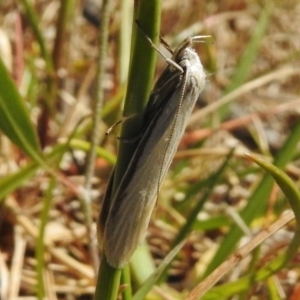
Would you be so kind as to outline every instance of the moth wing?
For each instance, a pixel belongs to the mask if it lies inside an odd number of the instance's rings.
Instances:
[[[107,220],[105,228],[105,242],[104,246],[107,259],[110,264],[115,267],[120,267],[129,260],[137,245],[143,240],[154,206],[156,202],[158,182],[149,179],[149,177],[145,175],[148,170],[147,165],[145,165],[137,172],[136,172],[130,181],[125,190],[118,189]],[[156,159],[153,159],[152,164],[157,164]]]
[[[129,259],[140,242],[143,241],[146,230],[149,223],[152,212],[156,202],[157,195],[162,179],[162,171],[166,145],[172,129],[172,124],[169,129],[164,132],[162,138],[157,142],[154,134],[150,135],[148,140],[144,143],[140,143],[136,151],[115,195],[105,226],[105,251],[108,262],[115,267],[122,267]],[[150,128],[158,128],[156,126]]]
[[[104,239],[104,247],[107,259],[110,265],[117,268],[122,267],[130,258],[139,243],[143,240],[156,200],[160,185],[172,161],[184,131],[186,123],[192,111],[196,101],[202,89],[202,73],[195,68],[192,70],[187,69],[186,76],[180,85],[177,81],[177,88],[173,89],[172,93],[168,90],[164,93],[166,102],[161,110],[158,110],[143,136],[133,156],[126,172],[115,195],[105,226]],[[188,97],[182,101],[182,93],[186,93]],[[177,112],[180,105],[180,113]],[[170,98],[166,97],[171,94]],[[158,100],[163,103],[162,99]]]

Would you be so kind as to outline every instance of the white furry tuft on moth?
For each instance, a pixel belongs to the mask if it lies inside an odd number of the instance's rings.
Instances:
[[[112,200],[110,208],[105,203],[99,218],[98,225],[104,223],[104,233],[98,228],[99,235],[103,235],[103,246],[108,263],[115,268],[122,268],[129,260],[139,243],[143,241],[156,201],[160,187],[172,161],[184,132],[187,122],[198,98],[205,85],[205,74],[200,60],[197,54],[191,47],[194,42],[200,42],[208,36],[196,36],[186,39],[174,52],[171,59],[166,59],[169,64],[158,79],[151,93],[149,101],[145,109],[144,114],[142,134],[128,167]],[[109,195],[111,186],[110,182],[107,192]]]

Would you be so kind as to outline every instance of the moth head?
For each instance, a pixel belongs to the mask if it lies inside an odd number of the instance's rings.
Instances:
[[[185,66],[185,62],[183,61],[189,61],[193,64],[194,63],[200,62],[197,54],[192,48],[193,44],[196,43],[203,43],[207,42],[205,40],[206,38],[210,38],[212,36],[206,36],[202,35],[204,36],[198,36],[190,37],[186,39],[177,47],[172,56],[172,59],[176,62],[183,67]]]

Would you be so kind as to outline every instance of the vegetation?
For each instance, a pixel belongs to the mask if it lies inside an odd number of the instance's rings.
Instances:
[[[269,299],[300,299],[299,278],[299,230],[300,226],[299,161],[300,120],[299,115],[299,56],[300,50],[298,18],[300,6],[297,1],[259,1],[249,0],[227,1],[136,1],[134,8],[131,1],[103,1],[101,8],[96,5],[99,1],[49,0],[1,1],[0,26],[0,256],[1,299],[17,299],[22,296],[40,299],[116,299],[118,293],[125,299]],[[137,29],[134,19],[141,19],[149,36],[157,45],[159,32],[173,49],[186,37],[196,35],[212,35],[212,42],[194,45],[208,74],[207,82],[161,191],[148,231],[145,243],[138,248],[129,265],[122,270],[115,270],[108,265],[97,244],[96,223],[111,171],[117,161],[115,189],[132,155],[133,143],[125,143],[119,148],[118,136],[135,137],[139,132],[142,112],[154,82],[166,65],[165,60],[157,55]],[[125,116],[138,116],[111,131],[109,135],[104,134],[121,116],[122,110]]]

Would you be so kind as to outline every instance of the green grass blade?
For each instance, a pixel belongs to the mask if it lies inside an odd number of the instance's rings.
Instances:
[[[282,171],[278,168],[272,164],[258,157],[253,155],[247,154],[247,156],[272,176],[283,192],[290,204],[292,208],[295,215],[296,220],[300,228],[300,193],[298,188],[292,180]]]
[[[219,181],[220,178],[223,174],[226,169],[231,158],[234,152],[233,148],[227,156],[225,160],[216,172],[211,175],[208,179],[204,181],[204,185],[202,184],[198,186],[200,186],[199,190],[202,190],[203,194],[202,198],[198,200],[197,199],[197,203],[186,218],[186,222],[181,228],[177,235],[173,240],[171,248],[175,247],[179,243],[186,238],[193,228],[197,220],[197,217],[208,199],[214,188]],[[168,270],[168,268],[166,268],[163,275],[161,277],[161,282],[164,281]]]
[[[231,223],[228,217],[223,216],[219,216],[217,217],[213,217],[207,220],[202,220],[200,221],[196,220],[193,225],[193,230],[202,231],[208,231],[217,229],[221,227],[230,226],[230,222]]]
[[[144,241],[136,250],[133,255],[130,261],[130,270],[132,274],[133,280],[134,281],[136,285],[140,286],[154,273],[155,269],[156,269],[155,264],[152,258],[151,252],[146,241]],[[141,268],[141,265],[143,265],[143,268]]]
[[[50,180],[49,186],[47,190],[46,194],[44,198],[42,210],[40,216],[40,220],[41,222],[39,228],[39,234],[37,239],[36,250],[36,258],[37,262],[36,269],[38,278],[37,289],[37,295],[39,300],[45,299],[46,294],[44,280],[45,276],[45,262],[44,264],[45,250],[46,246],[44,241],[46,226],[48,222],[50,208],[51,208],[53,190],[55,187],[56,182],[56,178],[52,177]]]
[[[185,242],[186,241],[182,241],[182,242],[172,249],[160,265],[153,275],[150,276],[142,286],[135,294],[133,298],[133,300],[143,300],[154,285],[159,279],[168,267],[171,262],[176,256],[183,246]]]
[[[34,159],[41,156],[40,148],[34,127],[30,119],[29,114],[21,97],[1,58],[0,61],[0,124],[0,128],[10,140],[18,146],[23,151],[32,158]]]
[[[181,229],[178,234],[175,238],[173,242],[173,246],[177,245],[178,243],[184,239],[191,230],[193,227],[198,215],[212,191],[215,186],[224,172],[234,152],[234,149],[232,149],[223,163],[215,173],[211,176],[210,175],[210,180],[207,180],[204,191],[204,195],[202,197],[197,203],[187,218],[185,224]]]
[[[267,206],[267,200],[271,191],[272,185],[272,179],[269,175],[265,175],[258,186],[249,199],[248,203],[241,213],[242,218],[243,218],[246,224],[250,224],[256,217],[261,216],[264,212]],[[231,253],[242,236],[242,231],[236,226],[234,226],[221,244],[217,252],[212,260],[209,265],[204,275],[205,277],[209,274],[227,258]],[[295,125],[289,136],[287,140],[276,156],[274,162],[277,167],[282,168],[290,161],[294,154],[295,149],[299,141],[300,133],[300,119]]]
[[[274,268],[273,268],[269,266],[268,269],[274,270],[275,267],[276,271],[285,266],[289,260],[293,258],[297,253],[300,246],[300,193],[298,188],[290,178],[285,173],[275,166],[270,163],[252,155],[248,155],[249,159],[250,158],[272,176],[281,189],[284,194],[289,202],[293,211],[295,215],[296,223],[296,231],[292,240],[292,241],[280,260],[273,262]]]
[[[7,195],[15,190],[19,187],[24,183],[24,181],[28,180],[35,175],[36,171],[40,168],[40,165],[36,162],[31,162],[26,166],[22,168],[22,169],[15,173],[2,178],[0,178],[0,201]],[[61,153],[65,151],[66,147],[66,145],[59,145],[53,149],[49,154],[45,155],[45,161],[50,165],[54,160],[58,158],[58,156],[62,154]]]
[[[263,38],[266,30],[269,23],[271,13],[273,5],[268,3],[262,10],[259,21],[255,27],[253,34],[250,41],[247,46],[237,66],[236,70],[230,83],[227,87],[224,92],[225,95],[233,91],[237,88],[241,86],[247,79],[251,71],[251,69],[260,47],[262,38]],[[224,105],[220,111],[222,117],[228,114],[229,105]]]
[[[97,156],[100,157],[104,158],[106,161],[112,165],[114,165],[116,161],[116,156],[110,152],[105,149],[101,147],[97,147],[96,152]],[[90,143],[83,140],[75,139],[71,139],[69,144],[71,148],[83,150],[83,151],[87,152],[90,150],[91,146],[91,144]]]
[[[226,94],[234,90],[238,87],[242,85],[247,79],[252,67],[260,46],[262,38],[263,38],[269,22],[272,9],[272,4],[267,4],[263,9],[261,13],[260,18],[257,24],[254,29],[253,35],[242,56],[238,64],[237,68],[233,77],[230,84],[226,87],[225,94]]]
[[[152,84],[155,69],[156,53],[136,25],[134,20],[138,19],[147,33],[150,39],[156,43],[158,39],[158,34],[160,26],[161,1],[158,0],[152,1],[143,0],[138,2],[134,12],[132,41],[129,77],[124,109],[124,116],[131,116],[141,113],[148,100]],[[102,255],[98,281],[97,283],[95,299],[113,299],[114,295],[112,290],[116,287],[114,283],[119,277],[119,270],[112,268],[107,264],[105,255]],[[135,143],[121,143],[118,154],[118,159],[115,171],[113,187],[113,192],[116,190],[121,180],[136,146]],[[135,137],[139,134],[142,123],[142,118],[140,117],[123,123],[121,136],[127,138]],[[111,280],[111,285],[109,282],[109,277]]]
[[[37,13],[34,9],[32,5],[33,4],[30,4],[28,0],[21,0],[20,2],[22,3],[25,9],[25,13],[28,21],[29,21],[36,38],[38,43],[41,50],[41,53],[45,61],[46,65],[47,73],[52,74],[54,70],[52,59],[51,55],[46,46],[45,40],[41,31],[39,27],[40,21]]]
[[[114,269],[109,266],[106,260],[107,259],[102,259],[101,262],[100,266],[97,280],[96,285],[96,292],[95,290],[94,300],[103,300],[101,299],[113,300],[117,299],[119,288],[121,273],[122,269]],[[104,295],[105,297],[102,296]]]

